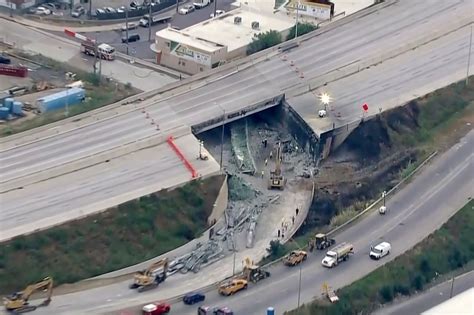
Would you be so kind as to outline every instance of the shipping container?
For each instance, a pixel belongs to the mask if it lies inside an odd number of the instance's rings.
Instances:
[[[0,66],[0,74],[5,75],[19,77],[26,77],[28,73],[28,68],[20,66],[15,66],[4,65]]]
[[[81,88],[69,88],[69,89],[50,95],[37,99],[36,103],[38,110],[42,113],[62,109],[67,105],[70,106],[76,105],[82,102],[85,98],[85,90]]]

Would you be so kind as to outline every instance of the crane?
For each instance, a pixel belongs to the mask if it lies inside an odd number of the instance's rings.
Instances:
[[[53,286],[53,280],[51,277],[47,277],[40,281],[34,284],[28,285],[24,290],[20,292],[16,292],[11,295],[4,298],[4,303],[7,310],[12,312],[16,314],[28,312],[33,311],[38,307],[43,306],[47,306],[51,301],[52,292]],[[45,300],[40,304],[35,306],[33,305],[29,305],[28,301],[31,295],[35,292],[42,290],[47,290],[47,296]]]
[[[155,288],[162,282],[166,280],[166,276],[168,268],[168,258],[163,259],[159,260],[150,265],[147,269],[140,271],[136,272],[134,276],[134,282],[129,285],[130,289],[138,289],[138,292],[142,292],[151,289]]]
[[[281,167],[281,162],[282,158],[281,151],[281,144],[280,142],[276,148],[275,163],[275,170],[271,171],[268,186],[269,189],[277,188],[283,191],[285,183],[286,179],[283,177]]]

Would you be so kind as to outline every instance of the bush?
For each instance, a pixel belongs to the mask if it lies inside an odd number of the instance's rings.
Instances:
[[[379,292],[382,298],[385,303],[387,302],[391,302],[392,301],[394,296],[393,295],[393,289],[391,286],[387,285],[386,285],[382,287]]]
[[[280,44],[282,41],[281,35],[278,31],[272,30],[271,30],[264,33],[261,33],[254,37],[252,41],[248,46],[247,51],[247,55],[250,55],[259,51],[264,50],[273,46]]]
[[[311,23],[298,23],[298,37],[308,33],[317,29],[318,27],[315,25]],[[295,38],[296,28],[297,27],[293,26],[290,31],[287,37],[287,40],[290,40]]]
[[[423,289],[424,283],[424,278],[420,275],[418,275],[414,277],[411,284],[415,289],[415,290],[419,291]]]
[[[268,249],[267,247],[267,252],[268,252],[271,258],[275,259],[281,257],[285,254],[284,246],[281,244],[279,240],[273,240],[268,244],[270,245]]]
[[[393,288],[394,294],[400,294],[406,296],[410,295],[410,291],[409,287],[406,286],[401,284],[395,284]]]

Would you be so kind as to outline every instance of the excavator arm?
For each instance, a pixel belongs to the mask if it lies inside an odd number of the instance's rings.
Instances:
[[[28,285],[23,291],[15,293],[10,296],[5,298],[4,302],[6,309],[15,313],[22,313],[35,310],[39,306],[46,306],[50,304],[53,288],[53,279],[50,277],[46,277],[41,281],[31,285]],[[47,290],[47,297],[40,305],[34,306],[29,305],[28,301],[31,295],[37,291],[42,290]]]

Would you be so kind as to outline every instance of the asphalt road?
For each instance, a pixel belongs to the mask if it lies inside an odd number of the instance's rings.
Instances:
[[[129,43],[129,54],[142,59],[155,59],[156,55],[150,48],[150,44],[154,42],[156,32],[165,28],[169,25],[167,24],[159,24],[151,26],[151,40],[149,40],[149,28],[139,27],[134,30],[130,30],[129,34],[140,34],[140,41]],[[172,15],[173,17],[170,23],[172,27],[178,27],[179,29],[183,29],[201,22],[210,19],[210,15],[214,10],[214,3],[202,9],[196,10],[187,15],[181,15],[176,13],[175,8],[164,13],[158,14],[161,16],[167,16]],[[96,32],[92,37],[96,38],[99,42],[104,42],[110,44],[122,53],[127,53],[126,46],[121,40],[122,36],[125,36],[125,32],[118,31]],[[228,11],[232,9],[230,4],[235,1],[229,0],[218,1],[217,9]],[[91,36],[91,34],[84,34],[87,36]]]
[[[473,196],[474,179],[471,175],[474,171],[473,157],[474,131],[472,131],[447,152],[438,157],[407,185],[387,200],[388,214],[382,217],[375,211],[335,236],[337,243],[346,241],[354,244],[355,254],[347,261],[332,269],[327,269],[321,266],[322,252],[310,254],[307,261],[302,264],[301,303],[305,303],[321,295],[321,285],[326,281],[334,288],[340,288],[360,278],[409,249],[442,225]],[[172,276],[156,290],[140,294],[127,289],[127,281],[86,291],[53,297],[53,301],[48,308],[38,309],[36,314],[96,314],[100,313],[117,314],[116,310],[122,308],[127,311],[134,311],[132,305],[143,305],[152,301],[165,300],[173,296],[194,290],[213,282],[209,275],[212,270],[212,265],[198,274]],[[269,269],[272,277],[254,285],[250,285],[247,290],[230,297],[221,297],[214,291],[207,294],[205,305],[230,306],[236,314],[264,314],[267,306],[274,306],[278,315],[296,307],[299,275],[299,267],[291,268],[278,264]],[[391,254],[379,261],[372,261],[368,256],[370,245],[375,245],[383,240],[390,242],[392,246]],[[172,314],[195,314],[197,306],[189,307],[179,303],[172,306]]]
[[[160,100],[160,96],[145,101],[149,113],[163,129],[181,125],[191,126],[221,116],[224,110],[229,113],[243,107],[274,96],[295,86],[307,84],[308,80],[335,69],[345,70],[342,66],[356,62],[362,58],[370,59],[384,54],[391,50],[398,50],[407,43],[421,41],[434,32],[452,32],[428,44],[327,86],[337,86],[333,107],[342,112],[342,117],[335,120],[337,126],[356,120],[360,110],[359,98],[371,103],[369,112],[378,112],[378,108],[385,110],[413,98],[464,77],[467,63],[469,27],[463,26],[472,21],[471,8],[472,0],[446,2],[441,0],[434,2],[418,2],[400,1],[384,9],[368,15],[361,13],[359,18],[301,43],[299,48],[251,66],[244,70],[236,70],[207,80],[206,85],[177,93],[171,98]],[[147,127],[139,106],[136,111],[118,116],[115,111],[96,119],[90,124],[79,129],[60,132],[73,126],[79,126],[82,122],[69,123],[63,127],[34,132],[36,140],[28,144],[30,137],[4,139],[0,153],[1,181],[6,182],[14,178],[30,175],[46,166],[52,167],[98,153],[105,149],[115,149],[121,144],[146,137],[156,132]],[[315,118],[317,102],[313,94],[309,93],[302,97],[289,98],[289,102],[305,118],[312,128],[317,129],[320,122]],[[13,34],[22,36],[28,47],[46,47],[45,43],[34,41],[37,33],[28,28],[18,27]],[[21,198],[16,197],[5,211],[19,215],[36,212],[42,216],[42,209],[21,208]],[[58,192],[64,203],[71,198],[69,185],[58,185],[51,181],[50,189]],[[294,66],[304,69],[304,79],[295,73]],[[119,189],[110,186],[111,191],[120,196]],[[99,177],[91,177],[90,182],[99,181]],[[154,81],[147,79],[147,86]],[[410,10],[405,9],[410,2]],[[286,61],[282,59],[283,55],[287,56]]]
[[[446,281],[419,294],[408,299],[402,300],[397,300],[393,303],[374,312],[373,315],[386,315],[409,314],[419,314],[449,299],[451,294],[451,288],[453,289],[452,294],[453,297],[473,287],[474,287],[474,271],[469,272],[456,277],[455,277],[454,282],[451,280]]]

